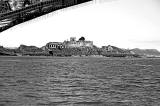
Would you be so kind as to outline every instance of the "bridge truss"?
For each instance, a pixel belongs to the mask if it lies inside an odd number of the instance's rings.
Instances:
[[[13,11],[12,11],[5,13],[0,14],[0,32],[1,32],[11,27],[21,23],[32,19],[37,17],[48,13],[56,10],[71,6],[82,3],[90,1],[93,1],[91,0],[80,0],[80,2],[76,3],[69,3],[69,4],[64,2],[64,0],[51,0],[43,2],[42,2],[31,5],[24,8]]]

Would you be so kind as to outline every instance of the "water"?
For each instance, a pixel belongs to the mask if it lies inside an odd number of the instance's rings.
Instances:
[[[0,57],[0,106],[160,106],[160,59],[135,59],[113,58],[91,57],[66,57],[62,58],[54,57]]]

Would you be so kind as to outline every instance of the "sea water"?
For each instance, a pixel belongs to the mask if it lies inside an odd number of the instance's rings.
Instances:
[[[0,106],[160,106],[160,59],[128,58],[117,58],[95,57],[0,57]]]

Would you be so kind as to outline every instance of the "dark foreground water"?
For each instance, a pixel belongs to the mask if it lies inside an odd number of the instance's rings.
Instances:
[[[0,106],[160,106],[160,59],[132,59],[116,58],[84,57],[81,58],[79,57],[55,58],[51,57],[0,57]]]

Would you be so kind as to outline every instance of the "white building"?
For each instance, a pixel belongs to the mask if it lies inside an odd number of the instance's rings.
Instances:
[[[81,40],[76,41],[76,38],[75,37],[71,37],[70,40],[71,41],[64,41],[63,43],[66,47],[71,48],[75,48],[88,47],[92,48],[93,46],[93,41],[89,41]]]
[[[67,47],[61,42],[50,42],[46,44],[45,48],[48,50],[57,49],[62,49]]]

